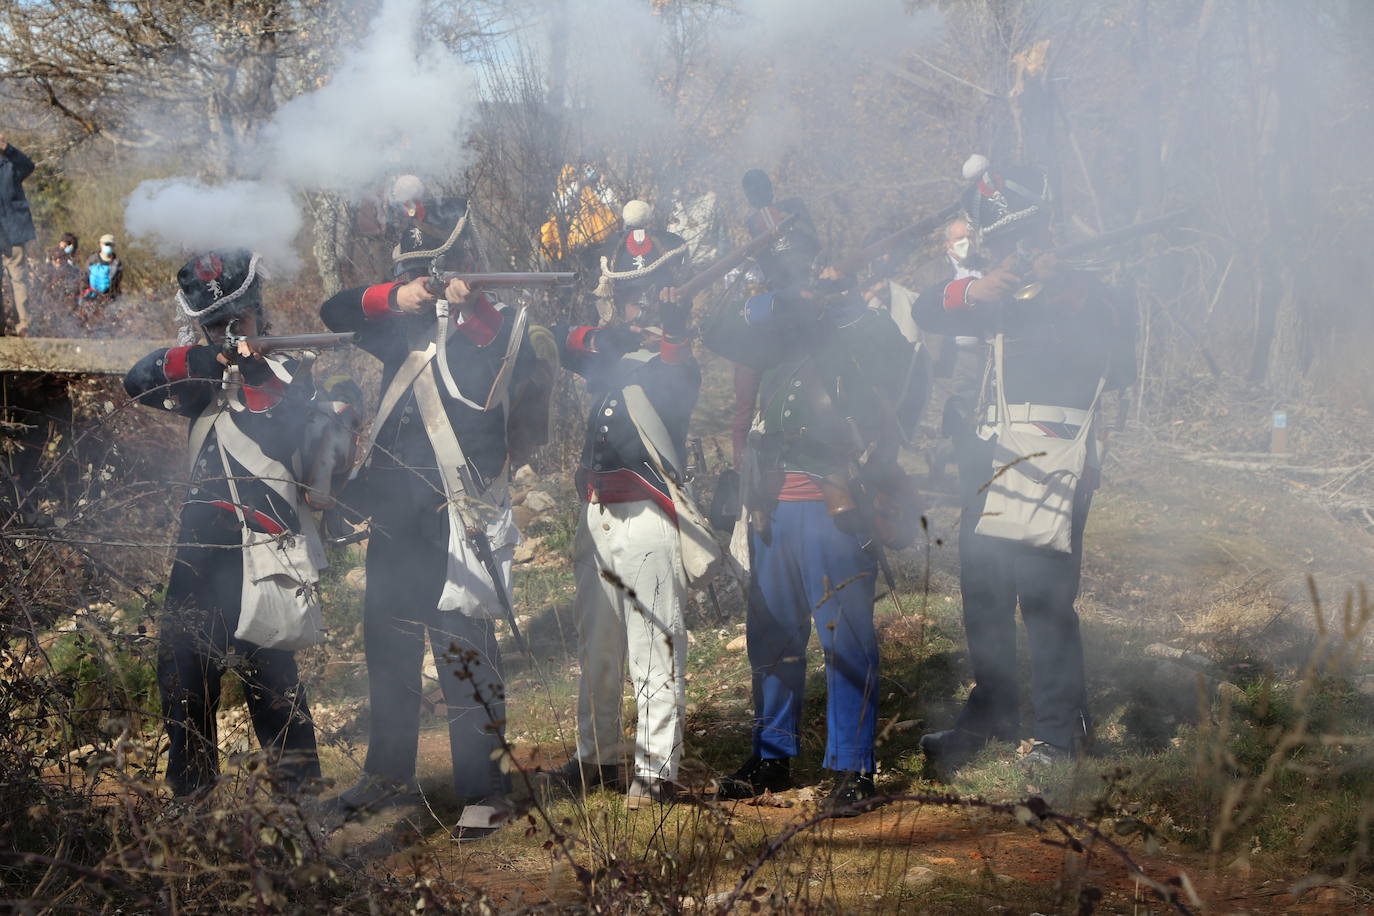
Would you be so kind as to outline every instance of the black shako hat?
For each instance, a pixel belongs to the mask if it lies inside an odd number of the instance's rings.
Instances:
[[[402,214],[399,236],[392,252],[392,258],[398,272],[408,270],[428,271],[431,266],[457,269],[460,262],[459,253],[465,251],[477,259],[475,230],[472,224],[470,201],[464,197],[447,197],[404,201],[400,206]]]
[[[967,180],[978,180],[965,191],[961,202],[964,217],[968,222],[971,233],[979,240],[1008,237],[1045,223],[1050,219],[1053,199],[1048,177],[1044,171],[1033,166],[1015,165],[996,171],[984,156],[974,155],[964,164],[964,174]]]
[[[595,293],[600,297],[625,301],[639,297],[642,293],[663,288],[674,284],[687,261],[687,243],[681,236],[671,232],[651,229],[652,207],[642,200],[630,200],[623,209],[622,218],[626,231],[614,238],[607,252],[601,259],[601,279]]]
[[[750,169],[742,175],[741,183],[747,200],[754,208],[762,208],[773,204],[774,190],[770,179],[766,173],[759,169]]]
[[[262,273],[259,255],[245,248],[211,250],[191,259],[179,269],[177,279],[180,288],[176,296],[179,311],[183,318],[203,326],[234,318],[250,309],[261,308]]]

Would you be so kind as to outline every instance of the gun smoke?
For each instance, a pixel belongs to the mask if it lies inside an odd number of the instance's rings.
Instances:
[[[264,253],[276,266],[292,271],[301,265],[293,246],[304,220],[298,198],[303,192],[330,192],[352,200],[372,189],[388,175],[406,171],[436,178],[460,172],[470,159],[466,146],[476,111],[476,78],[471,68],[453,51],[423,36],[421,0],[385,0],[360,45],[344,54],[331,79],[321,88],[287,101],[259,131],[255,143],[242,157],[250,177],[212,185],[191,177],[143,181],[130,197],[125,226],[132,235],[148,237],[165,257],[212,247],[244,246]]]

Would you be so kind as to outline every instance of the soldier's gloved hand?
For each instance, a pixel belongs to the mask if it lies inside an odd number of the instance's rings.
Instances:
[[[851,285],[850,278],[845,277],[834,266],[828,266],[821,271],[813,285],[814,292],[822,296],[833,295],[843,292]]]
[[[690,313],[690,304],[673,301],[662,303],[661,310],[661,324],[664,335],[670,338],[679,339],[686,336],[688,329],[688,321]]]
[[[596,329],[592,339],[592,346],[595,351],[601,353],[612,353],[618,356],[633,352],[639,349],[642,344],[642,336],[640,332],[623,325],[615,325]]]

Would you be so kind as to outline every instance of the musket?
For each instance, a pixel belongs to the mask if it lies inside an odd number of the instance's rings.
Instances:
[[[575,272],[526,272],[482,273],[434,271],[427,282],[428,291],[435,296],[442,295],[449,282],[456,279],[464,281],[473,290],[544,288],[573,284],[579,275]]]
[[[226,353],[236,353],[239,343],[246,343],[258,352],[264,354],[280,351],[299,350],[317,350],[332,349],[352,345],[355,336],[355,332],[325,333],[316,333],[292,335],[247,337],[233,334],[232,327],[222,343]]]
[[[960,198],[953,203],[934,213],[920,219],[866,246],[834,266],[841,277],[848,277],[862,267],[911,240],[920,238],[939,228],[963,210]]]
[[[1189,212],[1189,208],[1181,208],[1163,216],[1099,234],[1092,238],[1059,246],[1032,256],[1024,257],[1022,261],[1031,261],[1045,254],[1051,255],[1061,260],[1077,257],[1168,228]],[[1023,286],[1013,294],[1015,299],[1024,300],[1035,298],[1043,289],[1044,282],[1034,281]]]
[[[512,632],[512,636],[519,650],[533,662],[533,657],[516,620],[515,613],[490,541],[485,531],[479,528],[470,528],[469,539],[480,561],[486,569],[493,582],[493,586]]]
[[[872,515],[873,502],[864,479],[861,456],[867,449],[857,424],[851,416],[846,418],[854,449],[851,454],[848,481],[849,494],[854,505],[853,511],[857,517],[860,540],[864,542],[861,546],[876,562],[897,608],[901,610],[894,573],[887,558],[885,547],[878,536],[878,531]]]
[[[706,463],[702,441],[700,437],[694,437],[689,440],[688,446],[688,462],[685,469],[684,480],[689,494],[694,501],[698,500],[696,481],[706,471]],[[727,623],[727,618],[722,607],[714,581],[708,583],[707,590],[721,623]]]
[[[769,246],[780,237],[791,221],[797,217],[793,212],[777,222],[770,230],[752,238],[750,242],[738,249],[720,257],[675,289],[680,302],[689,303],[697,295],[723,277],[733,269]]]

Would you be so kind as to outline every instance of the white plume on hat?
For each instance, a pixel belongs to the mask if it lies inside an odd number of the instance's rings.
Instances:
[[[984,155],[975,153],[967,159],[962,168],[962,174],[965,180],[971,181],[982,176],[990,167],[990,160]]]
[[[634,199],[625,204],[622,213],[624,226],[628,229],[647,228],[653,212],[650,204],[642,200]]]
[[[414,175],[407,174],[396,177],[391,186],[390,193],[390,202],[395,203],[419,199],[424,196],[425,188],[421,179]]]

